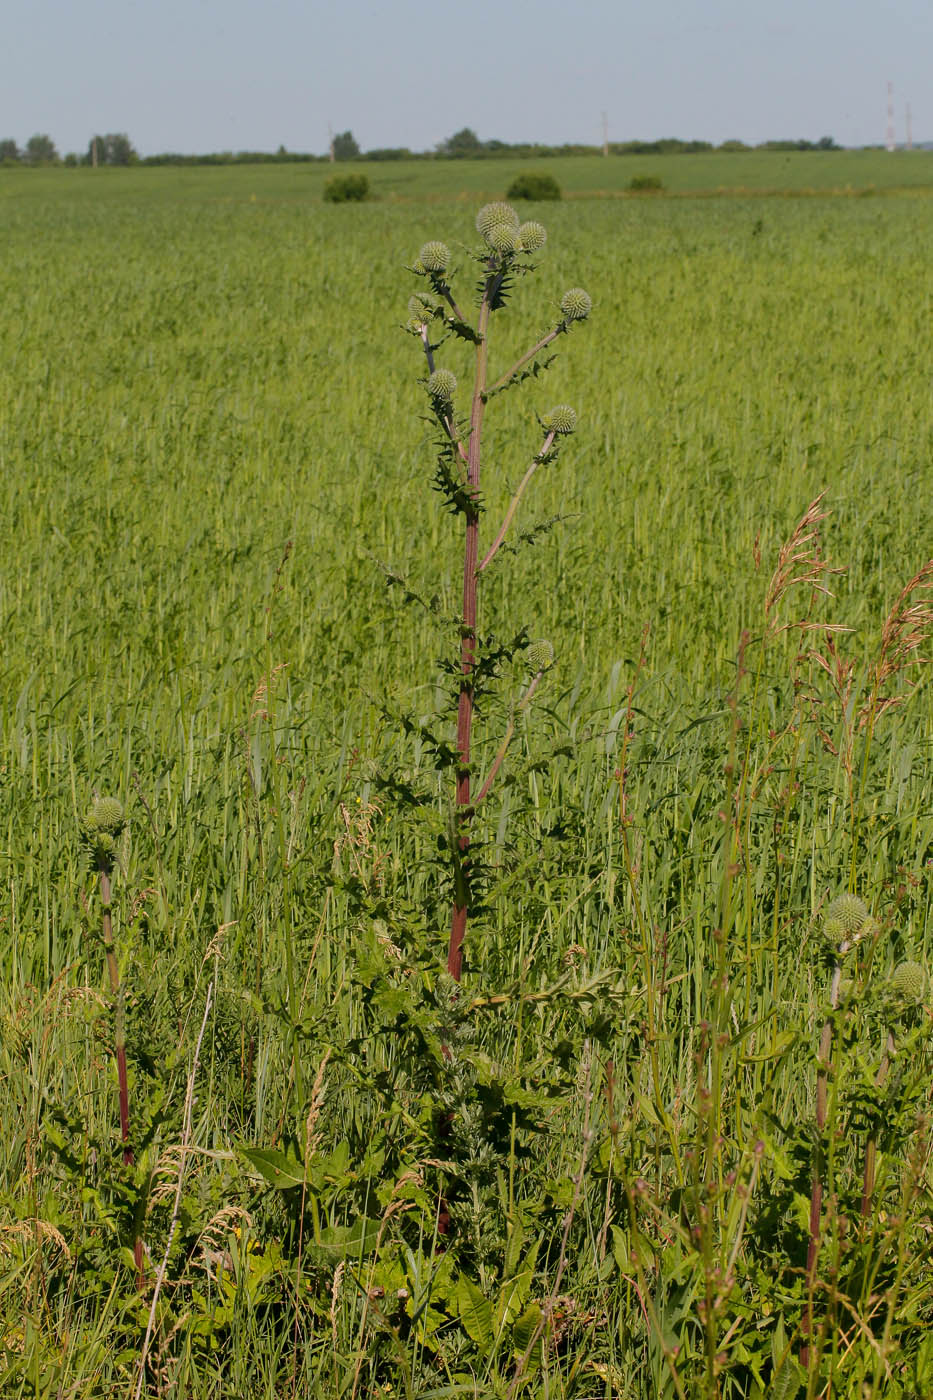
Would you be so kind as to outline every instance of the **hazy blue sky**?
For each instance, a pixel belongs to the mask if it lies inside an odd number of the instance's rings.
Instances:
[[[62,151],[85,149],[92,132],[127,131],[141,153],[277,147],[323,152],[329,128],[352,129],[362,147],[405,145],[424,150],[466,124],[485,139],[599,142],[604,109],[612,139],[672,135],[707,139],[834,136],[843,145],[881,142],[885,131],[886,81],[894,81],[898,139],[903,140],[905,103],[912,104],[914,139],[933,139],[933,0],[704,0],[580,0],[575,10],[559,0],[328,0],[265,0],[6,0],[0,56],[0,139],[48,132]]]

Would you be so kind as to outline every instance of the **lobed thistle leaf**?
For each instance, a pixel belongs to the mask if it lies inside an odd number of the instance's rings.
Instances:
[[[509,224],[502,222],[491,226],[485,236],[486,241],[495,252],[502,254],[516,253],[520,246],[518,234],[518,230]]]
[[[592,309],[592,300],[588,293],[581,288],[572,288],[564,293],[560,303],[560,307],[566,320],[571,321],[584,320],[588,318]]]
[[[889,991],[900,1001],[914,1005],[923,1005],[927,991],[927,976],[924,966],[916,961],[908,960],[900,963],[891,974],[888,985]]]
[[[518,235],[522,250],[529,253],[537,251],[545,245],[547,238],[546,230],[543,225],[535,221],[529,221],[521,225],[518,230]]]
[[[544,672],[554,664],[554,650],[552,644],[547,639],[540,639],[530,644],[525,654],[525,659],[529,670],[534,674]]]
[[[552,432],[560,436],[572,434],[575,430],[577,423],[577,415],[573,408],[565,404],[560,404],[552,408],[542,419],[542,424],[547,432]]]
[[[485,205],[479,211],[476,218],[476,228],[483,238],[488,240],[489,231],[494,227],[501,224],[507,224],[517,231],[520,225],[519,215],[511,205],[503,201],[496,201]]]
[[[428,273],[443,273],[448,267],[450,260],[450,251],[446,244],[436,239],[423,244],[419,254],[419,262]]]
[[[449,370],[441,368],[434,371],[427,380],[426,386],[428,394],[436,404],[445,406],[450,404],[457,386],[456,376]]]

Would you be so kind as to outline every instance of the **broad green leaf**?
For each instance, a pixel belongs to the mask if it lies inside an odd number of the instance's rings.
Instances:
[[[304,1165],[296,1158],[277,1149],[247,1148],[240,1147],[241,1154],[270,1185],[280,1190],[288,1190],[303,1186],[305,1179]]]
[[[534,1337],[534,1343],[528,1358],[529,1367],[538,1367],[542,1362],[544,1329],[542,1325],[542,1311],[538,1302],[532,1302],[515,1321],[512,1327],[512,1343],[514,1355],[518,1358],[525,1355]]]
[[[455,1296],[458,1312],[464,1329],[473,1341],[485,1351],[491,1351],[494,1339],[494,1329],[493,1308],[491,1302],[475,1284],[464,1275],[461,1275],[456,1286]]]

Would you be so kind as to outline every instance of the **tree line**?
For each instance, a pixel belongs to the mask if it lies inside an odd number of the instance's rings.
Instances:
[[[283,144],[274,152],[230,151],[191,155],[167,152],[141,158],[126,133],[93,135],[84,154],[68,153],[62,158],[48,134],[35,134],[21,150],[14,139],[0,140],[0,165],[46,166],[215,165],[366,160],[370,161],[451,159],[546,158],[607,153],[611,155],[658,155],[761,150],[774,151],[833,151],[841,149],[830,135],[813,141],[803,139],[771,140],[753,145],[734,139],[715,145],[707,141],[671,138],[649,141],[609,142],[607,147],[575,143],[556,145],[533,143],[509,143],[494,139],[482,141],[471,128],[462,128],[430,150],[416,152],[407,147],[385,147],[362,150],[350,129],[333,136],[328,153],[321,155],[288,151]]]
[[[126,133],[111,133],[93,136],[90,140],[86,151],[82,154],[71,152],[62,157],[59,153],[54,142],[49,135],[40,133],[31,136],[22,149],[14,138],[0,139],[0,165],[7,166],[21,165],[34,167],[63,165],[71,167],[80,166],[127,166],[140,163],[140,157]]]

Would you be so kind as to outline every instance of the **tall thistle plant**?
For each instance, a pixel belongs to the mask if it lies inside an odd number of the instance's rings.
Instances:
[[[556,459],[563,439],[575,431],[576,413],[563,403],[538,417],[541,439],[486,550],[481,549],[483,434],[487,405],[501,392],[541,373],[554,357],[539,358],[553,342],[589,317],[592,298],[579,287],[564,292],[550,328],[504,372],[494,377],[490,371],[491,318],[504,308],[519,278],[536,270],[532,259],[546,244],[546,231],[538,221],[523,222],[509,203],[495,202],[482,207],[475,221],[482,246],[464,251],[479,268],[476,318],[469,321],[457,300],[450,247],[437,240],[425,243],[411,271],[427,286],[410,297],[407,330],[421,341],[427,369],[423,382],[440,434],[435,485],[452,511],[463,521],[463,581],[457,704],[455,815],[451,848],[454,888],[447,970],[459,982],[471,899],[470,841],[473,815],[497,776],[514,729],[514,715],[527,707],[554,655],[547,642],[532,643],[526,655],[530,677],[488,774],[474,787],[472,763],[473,725],[479,684],[496,670],[496,658],[484,658],[478,631],[479,586],[484,573],[501,548],[523,496],[537,470]],[[453,371],[437,362],[440,350],[451,336],[471,343],[475,353],[472,390],[467,411]]]

